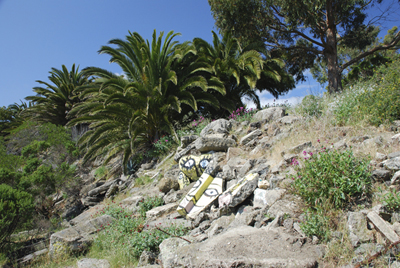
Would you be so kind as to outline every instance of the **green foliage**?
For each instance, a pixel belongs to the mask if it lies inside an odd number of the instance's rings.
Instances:
[[[378,125],[400,119],[400,79],[398,75],[400,68],[400,60],[397,60],[387,67],[382,67],[377,70],[373,81],[378,85],[365,88],[363,92],[358,97],[360,112],[368,116],[368,121],[372,124],[378,126]]]
[[[75,90],[90,83],[90,76],[79,71],[79,67],[75,69],[75,64],[73,64],[70,72],[63,64],[61,70],[54,68],[50,71],[50,75],[48,78],[52,83],[48,83],[39,80],[35,81],[47,87],[35,87],[34,91],[37,95],[25,97],[26,99],[31,101],[36,104],[26,110],[26,115],[27,115],[34,120],[42,123],[47,122],[57,125],[65,126],[71,118],[67,118],[67,116],[74,105],[81,101],[79,94]]]
[[[40,159],[36,158],[31,158],[27,160],[25,165],[23,169],[24,173],[27,174],[31,174],[35,171],[36,171],[39,166],[41,165],[42,161]]]
[[[323,111],[323,104],[322,97],[317,96],[313,95],[306,95],[302,100],[301,104],[297,106],[297,110],[301,115],[306,116],[315,116],[317,117],[321,115]]]
[[[326,211],[320,207],[315,208],[317,209],[308,209],[306,212],[306,216],[304,221],[300,225],[301,229],[307,236],[311,237],[314,235],[323,240],[323,241],[327,241],[329,239],[330,231],[329,224],[330,218],[326,215]]]
[[[152,143],[152,147],[148,153],[149,153],[149,157],[158,157],[170,151],[176,143],[174,141],[170,136],[163,136],[163,137],[158,140],[157,140]]]
[[[94,176],[98,179],[100,179],[104,177],[108,172],[107,167],[103,166],[98,167],[95,171]]]
[[[347,150],[342,152],[334,149],[328,151],[324,146],[319,153],[313,154],[310,158],[305,160],[303,168],[298,169],[297,176],[294,180],[293,186],[296,193],[302,197],[310,206],[316,206],[328,202],[335,208],[343,208],[355,198],[370,192],[370,174],[367,160],[360,160],[356,158],[351,150]]]
[[[26,158],[33,157],[31,156],[36,156],[41,152],[49,148],[50,146],[49,142],[43,141],[34,140],[33,142],[23,148],[22,147],[21,155]]]
[[[385,204],[385,207],[388,212],[393,212],[400,211],[400,195],[395,189],[391,189],[389,193],[385,194],[383,200]]]
[[[218,28],[223,32],[232,31],[235,37],[239,38],[241,42],[259,42],[275,48],[275,53],[286,60],[288,70],[298,81],[306,79],[303,72],[320,62],[326,64],[328,71],[329,92],[336,92],[341,90],[341,74],[346,68],[370,54],[362,54],[363,50],[374,42],[377,28],[365,22],[367,9],[382,2],[366,2],[362,0],[352,1],[302,1],[294,3],[290,0],[273,1],[267,0],[256,0],[252,1],[242,0],[208,0]],[[349,48],[357,48],[360,52],[343,62],[337,60],[338,53],[337,49],[341,44]],[[387,44],[395,45],[399,40],[399,36],[393,36]],[[340,38],[333,37],[331,33],[336,33]],[[381,46],[380,49],[387,49],[391,46]],[[313,34],[305,35],[303,31],[307,31]],[[351,59],[359,59],[354,61]]]
[[[32,197],[29,193],[15,189],[8,185],[4,184],[0,184],[0,249],[4,246],[8,239],[15,229],[21,226],[29,220],[32,214],[34,206]]]
[[[106,252],[113,255],[117,254],[121,262],[128,263],[136,263],[144,250],[151,251],[156,253],[159,252],[159,248],[158,248],[162,241],[172,236],[184,236],[188,231],[182,227],[173,225],[166,228],[162,228],[167,234],[157,229],[151,229],[143,230],[144,226],[144,218],[140,217],[136,217],[129,211],[120,206],[113,204],[98,212],[98,214],[107,214],[112,216],[117,219],[114,223],[101,227],[102,230],[94,241],[90,251],[97,252],[99,253]]]
[[[146,198],[143,202],[140,202],[139,207],[139,212],[142,217],[144,217],[146,216],[146,212],[152,209],[152,208],[160,206],[164,204],[164,202],[162,197],[154,196],[155,197],[150,197]]]
[[[22,162],[22,158],[20,156],[12,154],[7,153],[6,143],[5,142],[3,138],[3,137],[0,136],[0,169],[3,168],[13,171],[17,171],[17,169],[21,166]]]
[[[257,109],[252,109],[254,108],[249,109],[242,107],[240,107],[234,111],[229,115],[229,119],[233,119],[239,121],[239,122],[246,121],[251,121],[251,120],[253,116],[257,111]]]

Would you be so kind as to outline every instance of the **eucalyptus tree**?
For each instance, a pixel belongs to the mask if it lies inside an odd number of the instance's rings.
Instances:
[[[174,114],[182,112],[182,107],[187,106],[196,111],[198,107],[197,101],[202,101],[218,105],[216,99],[204,94],[210,87],[223,93],[222,83],[214,79],[209,84],[206,78],[196,74],[199,65],[195,63],[189,63],[187,58],[196,53],[194,47],[187,43],[180,44],[173,40],[179,34],[170,31],[163,41],[163,31],[158,37],[154,29],[151,43],[145,40],[136,32],[127,34],[126,40],[116,39],[109,41],[110,46],[102,46],[99,53],[111,56],[110,62],[116,63],[123,69],[123,77],[103,69],[95,67],[88,67],[83,71],[87,75],[97,77],[93,85],[83,87],[78,90],[85,101],[77,105],[71,112],[71,116],[76,117],[69,125],[85,123],[90,124],[90,130],[83,135],[79,141],[82,146],[88,148],[84,158],[86,161],[101,155],[106,157],[106,161],[123,152],[125,165],[133,154],[142,153],[150,148],[152,143],[161,137],[163,133],[171,134],[177,139],[172,120]],[[185,69],[179,68],[182,63]]]
[[[67,117],[69,112],[73,106],[81,101],[79,94],[77,94],[75,90],[79,87],[90,84],[90,77],[79,70],[79,67],[75,68],[75,64],[73,64],[70,72],[63,64],[61,70],[54,68],[50,71],[50,75],[48,78],[51,83],[50,83],[39,80],[35,81],[47,87],[34,87],[33,91],[38,95],[25,97],[25,99],[32,102],[32,106],[26,110],[26,114],[35,121],[42,122],[49,122],[58,125],[66,125],[69,119]]]
[[[198,60],[200,62],[206,63],[206,70],[213,76],[222,81],[225,87],[226,94],[222,95],[217,93],[215,95],[224,109],[230,112],[238,107],[244,106],[243,100],[248,100],[254,102],[259,109],[260,103],[258,93],[267,90],[275,96],[282,94],[293,88],[294,84],[292,77],[285,72],[283,61],[270,58],[268,53],[260,43],[255,43],[242,47],[239,41],[228,31],[220,39],[216,33],[212,32],[214,41],[210,44],[204,40],[196,37],[193,42],[197,50]]]
[[[382,0],[373,1],[367,0],[335,1],[331,0],[305,1],[277,0],[208,0],[218,28],[224,31],[234,31],[234,35],[244,41],[262,41],[277,55],[285,58],[289,70],[300,80],[304,78],[303,71],[313,66],[316,61],[323,57],[327,64],[329,93],[342,90],[341,75],[345,69],[366,57],[380,51],[394,48],[400,40],[400,32],[395,35],[385,44],[376,45],[365,51],[362,50],[374,41],[372,33],[374,29],[366,20],[368,8],[380,4]],[[358,48],[362,51],[342,64],[338,63],[338,46],[339,42],[349,47]],[[397,5],[396,1],[392,2]]]

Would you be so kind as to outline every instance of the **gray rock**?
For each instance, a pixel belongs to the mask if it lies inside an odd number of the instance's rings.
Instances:
[[[73,219],[69,222],[72,225],[76,225],[80,223],[81,222],[87,221],[93,218],[99,214],[99,212],[105,208],[105,207],[106,206],[101,204],[91,208],[82,213],[78,216]]]
[[[387,169],[391,170],[396,171],[400,170],[400,157],[394,157],[396,158],[391,158],[382,162],[383,166]]]
[[[240,178],[245,176],[253,167],[256,161],[252,159],[248,160],[247,160],[245,164],[239,169],[238,173],[238,177]]]
[[[360,243],[365,243],[372,242],[374,238],[373,239],[373,235],[372,231],[368,230],[366,216],[361,212],[348,212],[348,218],[347,223],[350,234],[350,238],[352,241],[353,246],[355,246]]]
[[[155,263],[156,257],[157,257],[155,253],[145,250],[144,250],[141,255],[139,259],[138,267],[139,266],[150,265]]]
[[[293,244],[299,239],[277,229],[260,229],[247,226],[241,226],[239,227],[230,229],[224,233],[216,235],[202,242],[189,244],[189,243],[177,238],[171,238],[163,241],[160,246],[161,258],[164,268],[179,267],[285,267],[299,267],[306,268],[317,267],[317,257],[316,246],[309,243],[300,242],[299,247],[294,247]]]
[[[153,220],[162,216],[170,213],[175,211],[177,209],[178,205],[177,203],[172,203],[162,206],[156,207],[146,212],[146,218],[149,220]]]
[[[181,148],[183,149],[187,147],[187,146],[193,142],[198,138],[200,137],[196,135],[191,135],[189,136],[182,136],[181,139]]]
[[[224,165],[222,168],[222,178],[227,181],[232,181],[230,180],[236,179],[236,170],[228,165]]]
[[[347,148],[347,144],[345,140],[341,140],[333,144],[334,145],[330,147],[333,148],[334,148],[339,150]]]
[[[283,196],[286,191],[287,190],[281,189],[267,190],[259,189],[259,188],[254,190],[254,198],[253,203],[254,207],[263,207],[267,206],[269,207]]]
[[[391,179],[391,185],[393,185],[397,183],[398,183],[398,182],[400,175],[400,171],[399,171],[395,172],[395,173]]]
[[[225,119],[219,119],[214,121],[209,124],[201,131],[200,136],[203,137],[204,137],[210,134],[229,134],[229,132],[232,127],[232,123],[229,121]]]
[[[388,158],[390,159],[393,158],[400,157],[400,151],[398,151],[388,154]]]
[[[256,129],[245,136],[240,140],[240,144],[243,145],[247,144],[247,143],[261,135],[262,135],[262,131],[258,129]]]
[[[106,192],[113,184],[118,182],[119,180],[120,179],[116,179],[107,182],[100,186],[88,192],[88,196],[93,196],[106,193]]]
[[[144,230],[147,230],[152,229],[157,227],[162,228],[167,228],[171,226],[182,226],[183,228],[192,229],[192,222],[182,218],[162,218],[160,219],[153,220],[151,221],[147,221],[145,225]]]
[[[180,189],[179,188],[179,184],[177,180],[177,178],[171,178],[163,177],[158,184],[158,187],[160,191],[164,193],[168,193],[171,189],[176,190]]]
[[[271,107],[257,112],[253,117],[254,120],[260,121],[264,120],[268,122],[271,121],[279,119],[285,116],[285,109],[282,107]]]
[[[301,153],[302,151],[312,146],[312,142],[310,141],[309,141],[298,145],[286,150],[282,151],[281,154],[283,156],[290,153],[297,154]]]
[[[125,199],[120,202],[120,205],[129,210],[133,210],[132,209],[137,207],[140,203],[144,201],[144,197],[140,195],[135,195],[130,197],[129,197]]]
[[[91,243],[94,237],[89,235],[102,230],[102,228],[108,224],[111,224],[115,219],[108,215],[104,215],[99,217],[85,222],[81,222],[77,225],[63,230],[56,233],[52,234],[50,238],[49,255],[52,257],[58,256],[61,254],[71,253],[76,252],[80,252],[87,248]]]
[[[163,198],[165,204],[168,204],[177,202],[181,200],[185,192],[183,189],[182,190],[174,191],[175,190],[170,190]]]
[[[180,158],[188,154],[189,154],[189,152],[193,150],[194,148],[195,150],[195,146],[194,143],[189,144],[186,148],[182,149],[180,149],[178,148],[176,153],[174,157],[174,161],[177,162],[179,162]]]
[[[218,234],[224,231],[235,219],[235,215],[233,214],[229,215],[231,216],[223,216],[219,218],[212,222],[211,226],[208,228],[207,233],[207,234],[209,238]]]
[[[203,153],[203,152],[216,151],[227,151],[229,147],[233,147],[237,146],[237,145],[236,141],[230,138],[215,138],[201,137],[194,142],[194,145],[197,150]]]
[[[111,266],[108,260],[103,259],[86,258],[79,260],[77,263],[77,267],[80,268],[110,268]]]
[[[388,170],[381,169],[377,169],[377,170],[372,171],[371,175],[374,180],[377,181],[386,181],[390,180],[391,176],[391,172]]]
[[[279,186],[280,182],[282,182],[285,178],[284,176],[274,175],[272,175],[269,180],[270,184],[270,188],[273,189]]]
[[[355,143],[360,143],[368,139],[370,139],[370,136],[366,135],[362,136],[356,136],[351,138],[350,141],[350,142]]]
[[[25,266],[27,265],[37,257],[45,254],[49,251],[46,248],[41,250],[35,251],[35,252],[25,256],[20,259],[18,263],[18,268],[20,265]],[[6,267],[5,265],[4,267]]]
[[[280,213],[287,214],[291,216],[289,217],[296,218],[301,214],[300,201],[297,199],[293,198],[292,200],[284,199],[277,200],[268,210],[268,214],[274,217],[275,217]]]
[[[300,120],[300,117],[294,116],[285,116],[281,118],[276,121],[278,123],[279,123],[286,125],[290,125],[294,123],[295,122]]]

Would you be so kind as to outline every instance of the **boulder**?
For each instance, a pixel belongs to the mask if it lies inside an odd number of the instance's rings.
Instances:
[[[102,215],[100,217],[83,222],[81,222],[77,225],[52,234],[50,238],[49,254],[51,258],[52,257],[75,252],[80,252],[86,249],[91,243],[93,239],[92,233],[93,234],[102,230],[104,226],[112,223],[115,219],[108,215]]]
[[[292,153],[294,154],[298,154],[308,148],[312,146],[312,142],[310,141],[308,141],[293,147],[287,150],[282,151],[281,154],[283,157],[286,154]]]
[[[350,239],[354,247],[362,243],[372,242],[374,238],[373,235],[372,231],[368,230],[367,225],[367,220],[365,215],[361,212],[348,212],[348,218],[347,223],[350,235]]]
[[[172,178],[163,177],[165,178],[161,179],[158,185],[159,190],[164,193],[168,193],[171,189],[176,190],[180,189],[179,188],[179,184],[176,178],[172,179]]]
[[[253,117],[254,120],[260,121],[264,120],[268,122],[271,121],[279,119],[285,116],[285,109],[282,107],[271,107],[257,112]]]
[[[317,267],[317,261],[318,255],[316,251],[316,246],[306,242],[306,240],[298,238],[284,232],[283,230],[275,228],[268,229],[260,228],[260,229],[247,226],[240,226],[229,230],[221,234],[215,235],[203,242],[190,244],[182,239],[176,238],[165,239],[159,246],[161,259],[164,268],[177,267],[280,267],[300,267],[305,268]]]
[[[146,218],[149,220],[154,220],[157,218],[175,211],[177,209],[178,205],[177,203],[171,203],[169,204],[157,207],[154,208],[146,212]]]
[[[183,149],[187,147],[187,146],[193,142],[198,138],[200,137],[196,135],[191,135],[189,136],[182,136],[181,139],[181,148]]]
[[[231,138],[201,137],[194,142],[194,145],[197,150],[203,153],[203,152],[216,151],[226,151],[229,149],[228,148],[237,146],[237,145],[236,141]]]
[[[260,189],[256,189],[254,192],[254,199],[253,203],[254,207],[263,207],[267,206],[269,207],[283,196],[286,191],[287,190],[282,189],[266,190]]]
[[[376,169],[378,170],[373,170],[371,175],[374,180],[377,181],[386,181],[390,180],[391,174],[392,173],[388,170],[380,169]]]
[[[385,168],[391,170],[396,171],[400,170],[400,157],[394,157],[396,158],[391,158],[380,163],[385,167]]]
[[[211,134],[228,134],[232,127],[232,123],[229,121],[225,119],[219,119],[210,123],[201,131],[200,136],[203,137],[204,137]]]

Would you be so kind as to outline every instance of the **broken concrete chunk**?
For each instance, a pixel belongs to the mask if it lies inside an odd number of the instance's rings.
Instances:
[[[234,185],[224,192],[219,198],[219,206],[221,207],[225,206],[234,207],[238,205],[244,201],[248,196],[252,194],[257,186],[258,179],[259,175],[256,173],[251,173]]]
[[[282,197],[286,191],[287,190],[282,189],[266,190],[260,189],[256,189],[254,192],[254,199],[253,203],[254,207],[261,207],[270,206]]]

